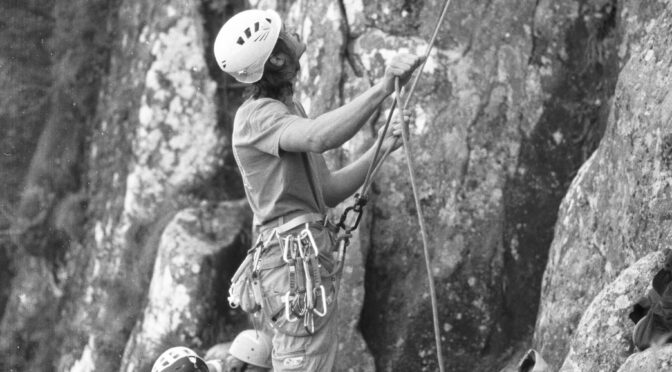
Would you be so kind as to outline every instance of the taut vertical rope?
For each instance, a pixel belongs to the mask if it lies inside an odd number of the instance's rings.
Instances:
[[[423,246],[423,252],[428,279],[433,321],[433,326],[439,371],[444,372],[444,363],[440,330],[438,312],[438,304],[429,253],[427,233],[415,175],[414,162],[408,136],[408,124],[405,120],[404,112],[409,103],[437,37],[440,26],[444,19],[451,0],[446,0],[442,12],[436,25],[425,54],[425,58],[414,78],[405,100],[402,105],[399,78],[395,78],[395,100],[391,108],[382,134],[379,139],[375,153],[362,189],[362,196],[366,198],[366,194],[375,175],[385,159],[389,156],[392,146],[378,159],[377,159],[382,142],[388,129],[396,106],[399,110],[398,114],[403,122],[402,138],[407,166],[409,171],[410,178],[421,234]]]
[[[429,255],[428,242],[425,224],[421,206],[417,184],[415,176],[414,163],[408,137],[408,126],[405,121],[404,116],[404,109],[402,105],[399,105],[399,110],[398,114],[404,122],[404,127],[402,131],[402,139],[405,151],[404,151],[409,172],[414,199],[420,228],[423,247],[423,252],[428,279],[433,320],[434,333],[437,352],[437,356],[440,372],[444,371],[443,355],[440,334],[438,311],[438,307],[435,287]],[[398,77],[395,81],[396,100],[400,100],[401,91]]]
[[[402,139],[405,150],[405,155],[410,177],[413,194],[419,222],[423,247],[423,251],[427,273],[433,319],[433,324],[439,371],[444,372],[444,364],[440,331],[438,313],[438,307],[435,287],[429,255],[428,242],[425,223],[420,202],[417,184],[415,177],[414,163],[408,137],[408,125],[404,117],[404,112],[417,85],[420,76],[436,40],[440,26],[444,19],[451,0],[446,0],[441,14],[437,22],[425,53],[425,58],[409,89],[406,99],[402,105],[399,78],[395,78],[395,99],[388,115],[382,134],[378,139],[372,162],[369,167],[360,193],[355,196],[355,204],[345,210],[338,225],[345,229],[345,221],[350,211],[358,213],[355,225],[348,230],[348,232],[357,227],[361,216],[361,212],[368,199],[368,190],[374,177],[394,146],[390,146],[379,159],[380,150],[394,113],[395,107],[399,108],[399,114],[403,123]]]

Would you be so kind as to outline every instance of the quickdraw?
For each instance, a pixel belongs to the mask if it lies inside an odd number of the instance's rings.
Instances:
[[[328,312],[326,290],[322,282],[321,267],[319,260],[319,248],[310,229],[310,224],[306,223],[304,228],[300,232],[282,237],[276,233],[279,245],[282,250],[282,257],[288,268],[289,289],[282,297],[284,308],[283,315],[288,322],[295,322],[302,318],[307,332],[311,334],[315,332],[314,316],[325,317]],[[343,258],[340,252],[339,257]],[[342,262],[338,265],[342,267]]]
[[[300,239],[304,247],[308,245],[313,248],[312,254],[304,254],[304,262],[308,262],[308,266],[312,268],[312,277],[314,281],[311,285],[311,287],[306,289],[309,300],[309,308],[312,312],[321,317],[325,316],[327,314],[326,293],[325,289],[322,283],[322,279],[320,271],[321,265],[319,262],[319,250],[312,233],[310,230],[308,224],[306,227],[300,234]],[[317,306],[317,298],[321,298],[322,310],[318,310]],[[309,276],[306,269],[306,276],[308,279]]]

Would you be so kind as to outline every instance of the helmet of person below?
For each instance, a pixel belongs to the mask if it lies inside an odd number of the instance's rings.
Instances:
[[[272,344],[269,336],[262,332],[258,332],[254,330],[245,330],[238,334],[232,343],[229,352],[232,356],[246,363],[256,366],[266,368],[272,368],[271,354],[272,350]]]
[[[191,349],[184,347],[173,347],[163,352],[153,365],[151,372],[209,372],[208,367],[203,359],[202,359]]]
[[[238,81],[244,83],[254,83],[261,79],[265,65],[278,39],[282,26],[282,22],[278,13],[272,10],[246,10],[235,15],[222,26],[214,42],[214,54],[218,64],[221,69],[231,75]]]

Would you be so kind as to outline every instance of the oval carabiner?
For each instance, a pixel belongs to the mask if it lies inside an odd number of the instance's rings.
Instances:
[[[290,291],[288,291],[283,297],[283,301],[285,304],[284,314],[287,321],[290,322],[294,322],[298,320],[298,317],[292,316],[292,314],[290,302]]]
[[[325,285],[321,285],[317,288],[314,289],[319,292],[319,296],[321,296],[322,311],[318,310],[317,306],[313,310],[313,312],[317,315],[321,317],[324,317],[327,313],[326,292],[324,286]],[[314,296],[317,297],[317,295]]]
[[[319,257],[319,250],[316,243],[313,235],[311,231],[310,230],[309,225],[310,224],[306,223],[305,228],[301,233],[301,239],[303,239],[307,237],[309,241],[312,246],[315,257]]]
[[[294,257],[290,258],[289,256],[290,244],[291,244],[290,240],[292,237],[290,234],[283,239],[281,241],[282,252],[283,256],[282,256],[285,263],[291,264],[292,260]],[[279,234],[278,236],[279,240],[280,240]]]

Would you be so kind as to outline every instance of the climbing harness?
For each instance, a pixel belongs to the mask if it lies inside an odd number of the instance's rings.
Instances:
[[[438,35],[439,30],[451,1],[446,0],[441,14],[438,20],[424,56],[425,58],[416,75],[406,96],[406,100],[402,103],[399,77],[395,78],[395,89],[394,100],[381,135],[379,136],[373,158],[368,170],[360,193],[355,195],[355,201],[351,207],[346,208],[339,224],[344,227],[348,214],[352,211],[357,214],[355,221],[348,232],[349,233],[357,227],[361,219],[362,210],[368,199],[368,191],[375,176],[384,161],[395,146],[391,146],[379,157],[381,147],[396,108],[400,109],[397,113],[403,124],[402,135],[405,157],[408,168],[420,229],[423,246],[423,251],[428,279],[433,320],[433,324],[438,364],[440,372],[444,372],[444,365],[440,333],[436,293],[429,255],[428,242],[425,224],[421,206],[415,174],[414,161],[408,136],[408,124],[405,117],[404,112],[416,87],[425,65]]]
[[[281,258],[287,269],[289,287],[286,293],[281,297],[283,306],[281,314],[287,322],[293,323],[302,319],[305,331],[309,334],[315,333],[315,316],[323,318],[328,315],[328,294],[322,279],[329,278],[335,293],[342,270],[346,244],[337,239],[336,257],[333,270],[325,275],[322,274],[322,266],[319,261],[320,249],[311,230],[311,224],[323,223],[325,228],[333,230],[323,216],[316,214],[307,214],[296,218],[270,231],[264,240],[264,234],[260,233],[256,243],[232,279],[232,284],[229,290],[229,302],[231,307],[235,308],[239,306],[248,313],[257,313],[261,311],[271,320],[278,314],[270,314],[271,309],[265,309],[260,274],[262,269],[261,258],[263,252],[270,247],[275,247],[273,239],[281,251]],[[296,230],[300,225],[304,228]]]

